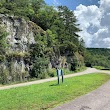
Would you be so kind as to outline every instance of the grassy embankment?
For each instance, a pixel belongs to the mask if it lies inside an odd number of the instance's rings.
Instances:
[[[97,88],[104,83],[110,79],[110,76],[106,74],[89,74],[87,75],[79,76],[65,79],[64,83],[59,85],[57,85],[57,81],[54,81],[40,84],[36,85],[26,86],[27,87],[22,87],[6,90],[1,90],[0,93],[0,110],[36,110],[43,110],[48,109],[54,107],[58,105],[66,102],[89,92]]]

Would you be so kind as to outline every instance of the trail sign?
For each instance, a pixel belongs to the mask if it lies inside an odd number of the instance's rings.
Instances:
[[[58,80],[58,84],[60,84],[60,75],[62,78],[62,84],[64,81],[64,74],[62,69],[57,69],[57,74]]]

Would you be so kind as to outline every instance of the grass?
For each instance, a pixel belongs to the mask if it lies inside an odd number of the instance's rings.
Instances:
[[[100,66],[94,66],[92,67],[100,70],[101,70],[105,68],[106,67]]]
[[[110,68],[106,68],[102,66],[94,66],[92,67],[100,70],[110,70]]]
[[[57,81],[54,81],[40,84],[36,85],[27,86],[23,87],[15,88],[7,90],[1,90],[0,93],[0,110],[36,110],[45,110],[49,109],[66,102],[76,98],[93,90],[97,88],[110,79],[110,76],[106,74],[89,74],[87,75],[79,76],[65,79],[63,84],[57,85]]]

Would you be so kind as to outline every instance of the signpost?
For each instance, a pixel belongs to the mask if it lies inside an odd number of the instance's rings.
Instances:
[[[57,74],[58,80],[58,84],[60,84],[60,75],[62,78],[62,84],[64,81],[64,74],[62,69],[57,69]]]

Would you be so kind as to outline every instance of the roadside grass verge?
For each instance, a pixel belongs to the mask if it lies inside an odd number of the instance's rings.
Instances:
[[[110,72],[110,68],[106,68],[102,66],[94,66],[92,67],[100,70],[109,70]]]
[[[1,90],[0,93],[0,110],[37,110],[45,110],[49,109],[66,102],[76,98],[82,95],[94,90],[110,79],[110,75],[100,73],[94,74],[96,73],[92,74],[91,74],[79,76],[74,77],[65,79],[63,84],[57,85],[57,81],[47,82],[45,83],[28,86],[15,88],[6,90]]]
[[[100,66],[94,66],[92,67],[100,70],[101,70],[105,68],[106,67]]]

